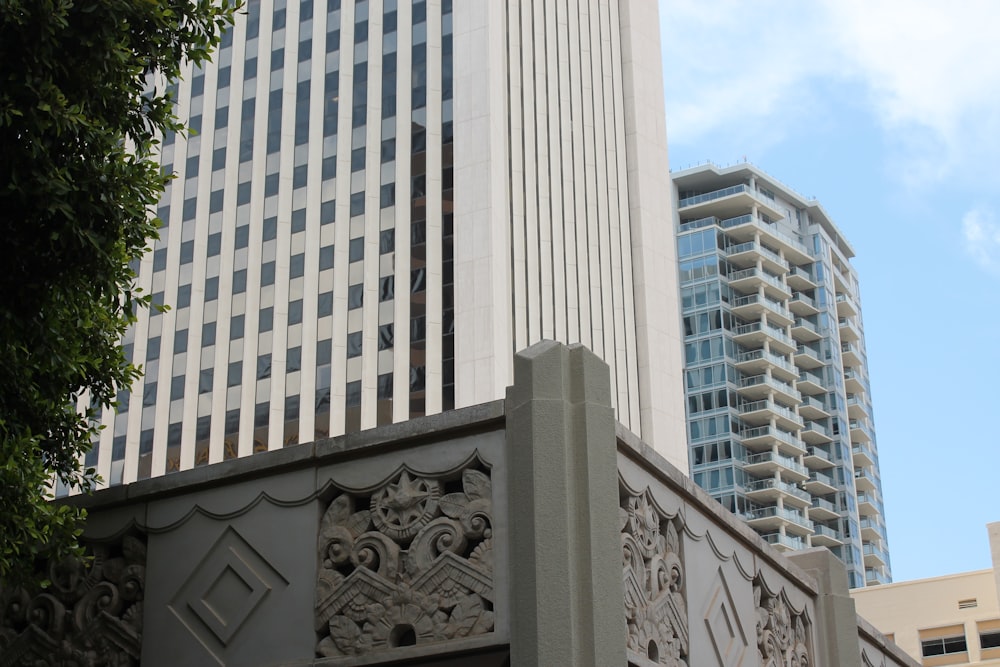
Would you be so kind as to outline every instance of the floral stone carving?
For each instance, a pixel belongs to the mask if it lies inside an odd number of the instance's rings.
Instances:
[[[689,641],[686,605],[683,588],[684,574],[680,551],[680,539],[673,520],[660,513],[646,493],[634,495],[623,492],[620,508],[625,613],[628,633],[627,640],[628,650],[655,662],[672,667],[687,667]]]
[[[403,468],[370,493],[341,491],[331,502],[322,519],[318,541],[319,567],[316,608],[317,654],[325,657],[359,655],[397,647],[457,639],[492,632],[494,625],[494,590],[492,545],[492,488],[489,474],[468,466],[457,475],[437,477],[414,474]]]
[[[0,590],[0,667],[20,665],[63,667],[134,667],[139,665],[142,627],[146,552],[145,540],[127,535],[117,545],[95,545],[90,549],[91,559],[67,559],[50,567],[49,578],[52,583],[44,592],[33,595],[23,588]]]
[[[762,667],[808,667],[814,664],[809,647],[809,622],[804,609],[798,613],[792,609],[782,594],[770,594],[759,577],[754,580],[753,591],[757,617],[756,629],[759,663]]]

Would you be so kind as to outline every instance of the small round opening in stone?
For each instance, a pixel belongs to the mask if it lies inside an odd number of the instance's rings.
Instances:
[[[405,624],[395,625],[390,634],[389,641],[392,647],[412,646],[416,644],[416,637],[414,629],[411,625]]]
[[[648,645],[647,650],[647,655],[650,660],[657,661],[659,660],[658,648],[655,642],[651,640]]]

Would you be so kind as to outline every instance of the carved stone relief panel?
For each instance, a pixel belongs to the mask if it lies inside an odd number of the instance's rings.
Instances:
[[[67,559],[50,567],[49,576],[51,586],[40,593],[33,594],[23,588],[0,590],[0,666],[29,665],[38,666],[133,667],[138,665],[140,657],[145,579],[146,545],[144,538],[129,535],[112,545],[95,545],[89,549],[90,559]]]
[[[620,496],[621,537],[623,554],[623,580],[628,651],[660,664],[675,667],[686,667],[688,663],[689,641],[687,608],[684,589],[685,584],[680,539],[675,522],[657,508],[647,492],[633,494],[622,486]]]
[[[318,539],[319,563],[315,617],[318,640],[316,654],[325,657],[361,655],[400,647],[446,641],[486,634],[494,630],[494,592],[492,482],[489,470],[482,464],[474,463],[437,475],[416,472],[404,466],[372,488],[357,490],[337,489],[322,518]]]
[[[789,603],[783,591],[771,592],[759,574],[753,581],[754,602],[757,616],[756,631],[759,660],[762,667],[808,667],[815,664],[810,646],[811,624],[805,609],[797,611]]]

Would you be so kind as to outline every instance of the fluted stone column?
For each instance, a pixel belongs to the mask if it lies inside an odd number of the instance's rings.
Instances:
[[[523,667],[566,665],[602,667],[627,664],[621,574],[615,420],[611,402],[609,368],[586,347],[543,341],[515,355],[514,384],[507,392],[507,428],[511,529],[511,664]]]

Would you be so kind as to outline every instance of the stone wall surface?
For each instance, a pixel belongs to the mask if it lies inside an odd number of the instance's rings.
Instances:
[[[915,664],[854,612],[843,566],[824,548],[783,557],[614,419],[607,366],[585,348],[542,342],[517,355],[507,399],[399,424],[187,471],[74,499],[90,507],[85,536],[95,556],[91,561],[53,565],[49,591],[0,590],[0,667],[19,665],[432,665],[603,666],[618,665],[910,666]]]

